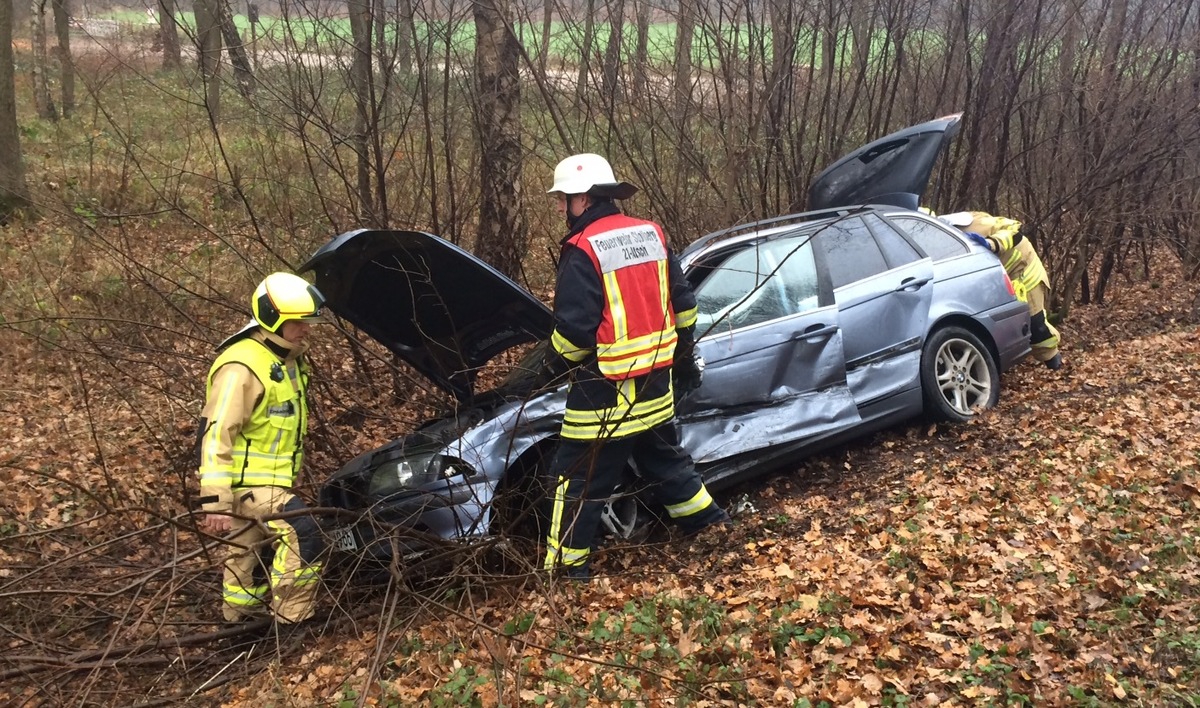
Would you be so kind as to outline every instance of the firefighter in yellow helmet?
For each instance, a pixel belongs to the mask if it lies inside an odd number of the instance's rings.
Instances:
[[[659,224],[625,215],[613,201],[630,197],[638,188],[627,182],[618,182],[606,158],[586,152],[566,158],[557,165],[550,191],[567,221],[568,234],[562,239],[553,310],[556,318],[549,369],[573,371],[551,476],[556,480],[544,568],[578,580],[590,579],[589,560],[604,501],[613,495],[629,460],[635,460],[640,475],[654,485],[656,496],[676,524],[689,534],[730,520],[727,514],[711,497],[688,454],[680,446],[674,423],[674,387],[690,389],[701,385],[702,368],[694,354],[696,299]]]
[[[222,343],[207,378],[206,400],[199,426],[199,476],[204,515],[200,529],[210,534],[229,534],[230,548],[224,564],[223,616],[232,623],[268,610],[279,624],[295,624],[314,616],[323,538],[314,517],[294,514],[283,519],[265,518],[306,510],[306,504],[291,491],[303,462],[303,443],[308,423],[307,389],[310,372],[305,357],[311,323],[320,321],[324,299],[317,288],[295,274],[276,272],[263,279],[252,296],[253,321]]]
[[[1031,317],[1031,346],[1034,357],[1052,370],[1058,370],[1063,363],[1059,350],[1060,336],[1056,328],[1047,320],[1045,309],[1049,294],[1048,274],[1031,242],[1022,235],[1020,222],[978,211],[969,211],[943,215],[940,219],[963,230],[974,241],[987,248],[998,256],[1013,283],[1018,298],[1027,303]]]

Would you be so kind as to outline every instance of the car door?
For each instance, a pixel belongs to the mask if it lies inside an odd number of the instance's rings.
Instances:
[[[919,367],[933,291],[933,262],[886,221],[872,212],[840,219],[822,229],[815,239],[830,276],[842,330],[848,383],[861,412],[867,417],[865,408],[879,406],[885,413],[890,409],[888,399],[920,390]],[[872,408],[872,417],[879,409]]]
[[[772,448],[791,447],[858,423],[859,416],[846,382],[841,328],[828,279],[818,269],[809,231],[723,250],[694,260],[689,272],[693,282],[702,277],[696,288],[698,306],[697,347],[706,362],[703,386],[683,400],[678,408],[682,443],[699,465],[708,465],[756,451],[766,454]]]

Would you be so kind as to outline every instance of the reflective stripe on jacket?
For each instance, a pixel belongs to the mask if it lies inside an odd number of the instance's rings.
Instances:
[[[554,304],[556,324],[550,341],[555,351],[574,366],[561,433],[565,439],[586,440],[624,437],[649,430],[674,419],[671,367],[678,346],[690,355],[697,312],[695,297],[674,255],[668,249],[660,228],[652,222],[626,217],[612,202],[601,202],[584,211],[562,242]],[[587,241],[587,237],[609,234],[612,238]]]
[[[210,402],[214,396],[213,383],[217,371],[227,364],[240,364],[246,367],[263,386],[264,393],[236,434],[228,457],[220,454],[221,446],[220,436],[228,421],[209,420],[201,438],[200,476],[202,489],[261,486],[292,487],[303,458],[303,439],[307,424],[306,388],[308,375],[306,366],[301,362],[285,362],[265,344],[253,338],[246,338],[236,342],[222,352],[210,368],[205,391]],[[213,410],[221,411],[225,408],[216,400]]]

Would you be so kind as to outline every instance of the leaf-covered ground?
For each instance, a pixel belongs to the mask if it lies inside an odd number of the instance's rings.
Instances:
[[[1187,325],[1189,298],[1140,285],[1118,306],[1079,309],[1064,328],[1069,366],[1057,374],[1027,363],[1008,376],[1000,408],[965,426],[904,426],[809,461],[794,471],[743,487],[729,503],[745,507],[733,532],[606,551],[597,566],[607,576],[586,586],[530,584],[431,597],[408,623],[359,625],[354,636],[324,637],[309,651],[251,679],[229,696],[228,705],[257,704],[265,693],[281,704],[346,701],[371,705],[572,705],[585,704],[766,705],[1115,704],[1176,705],[1200,702],[1200,551],[1197,547],[1200,495],[1196,471],[1200,421],[1200,334]]]
[[[67,369],[65,382],[21,372],[6,395],[3,422],[12,440],[2,459],[9,519],[0,519],[0,598],[7,613],[30,613],[28,620],[5,619],[7,655],[0,663],[0,694],[17,704],[424,705],[1115,705],[1194,705],[1200,702],[1200,481],[1197,476],[1200,417],[1200,339],[1191,308],[1196,288],[1184,283],[1121,283],[1116,303],[1075,309],[1063,327],[1068,366],[1057,374],[1028,362],[1006,376],[1000,407],[965,425],[902,425],[735,490],[727,504],[740,511],[732,531],[603,550],[597,561],[600,578],[585,587],[510,576],[459,574],[447,582],[346,593],[345,580],[327,621],[306,634],[253,644],[212,640],[216,576],[170,504],[155,503],[153,481],[167,457],[126,428],[95,430],[95,416],[46,416],[44,411],[98,407]],[[83,574],[95,593],[39,591],[40,602],[22,595],[64,566]],[[165,568],[174,581],[156,585],[144,577],[151,559],[183,557]],[[146,408],[181,437],[190,433],[184,414]],[[130,592],[126,614],[115,619],[105,592]],[[353,447],[362,420],[329,422]],[[128,433],[142,448],[97,458]],[[132,479],[146,480],[146,499],[121,499]],[[71,558],[86,551],[89,563],[71,567]],[[73,470],[84,489],[68,494]],[[86,615],[104,630],[87,634]]]

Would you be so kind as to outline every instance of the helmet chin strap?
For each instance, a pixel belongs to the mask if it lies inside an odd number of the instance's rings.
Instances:
[[[581,211],[579,215],[573,215],[571,206],[570,198],[565,211],[565,218],[569,230],[574,228],[579,219],[583,217],[589,210],[599,204],[612,202],[610,198],[587,195],[590,200],[590,204]]]
[[[577,195],[573,194],[567,196],[567,202],[565,212],[565,217],[568,229],[573,229],[575,225],[582,216],[587,210],[587,208],[582,209],[579,215],[573,215],[575,201],[577,197],[586,195]]]

